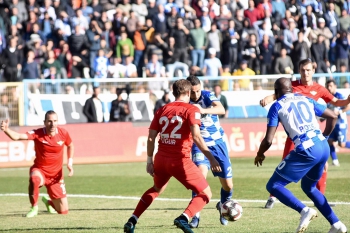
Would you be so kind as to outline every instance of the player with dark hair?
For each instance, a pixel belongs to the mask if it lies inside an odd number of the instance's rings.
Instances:
[[[9,121],[7,120],[1,122],[1,129],[7,136],[13,140],[34,140],[36,156],[34,164],[30,169],[29,187],[28,189],[30,202],[32,206],[26,217],[35,217],[38,213],[38,206],[39,190],[44,184],[46,187],[50,199],[46,197],[41,198],[50,213],[68,214],[68,203],[67,199],[62,167],[63,163],[63,153],[64,145],[67,145],[67,154],[68,160],[67,167],[69,171],[69,176],[73,176],[73,163],[74,147],[70,135],[65,129],[58,127],[58,121],[57,114],[51,110],[46,112],[44,123],[45,127],[33,130],[26,133],[19,133],[9,129]]]
[[[293,141],[295,148],[277,167],[274,173],[266,185],[267,190],[284,204],[289,207],[300,213],[300,222],[295,233],[300,233],[305,232],[311,220],[317,217],[317,211],[308,207],[293,195],[294,194],[284,187],[292,182],[296,183],[301,179],[301,187],[304,192],[313,202],[315,206],[329,222],[331,226],[329,233],[346,233],[348,228],[340,221],[331,208],[325,197],[316,187],[317,181],[321,178],[324,167],[328,159],[330,150],[326,139],[331,133],[336,123],[337,119],[336,114],[325,106],[317,103],[316,101],[299,94],[292,94],[292,84],[288,78],[280,78],[274,83],[275,94],[277,101],[270,107],[267,118],[267,126],[266,135],[262,141],[254,161],[254,165],[261,166],[265,158],[264,154],[270,147],[280,121],[289,137]],[[322,134],[316,116],[326,118],[326,126]]]
[[[225,110],[219,99],[212,93],[210,91],[202,90],[200,80],[195,76],[191,75],[187,79],[192,84],[191,93],[191,98],[190,103],[199,108],[201,115],[201,123],[200,130],[203,138],[210,151],[220,164],[221,172],[213,172],[213,176],[218,176],[222,187],[221,190],[221,196],[220,200],[215,207],[219,210],[220,216],[220,221],[222,225],[227,225],[228,221],[220,214],[221,205],[232,197],[233,184],[232,179],[232,168],[226,145],[223,139],[224,132],[220,124],[218,115],[225,114]],[[192,148],[192,159],[202,172],[202,173],[206,178],[210,167],[209,162],[202,152],[195,143]],[[200,214],[199,211],[189,224],[193,228],[197,228],[200,220]],[[197,195],[193,192],[192,194],[194,198]]]
[[[300,61],[299,66],[299,71],[301,76],[301,80],[292,81],[293,93],[299,93],[312,99],[316,101],[321,98],[327,103],[331,103],[335,106],[341,107],[350,104],[350,94],[347,99],[343,100],[339,99],[331,94],[326,88],[322,86],[317,83],[313,82],[312,77],[315,72],[312,60],[310,58]],[[326,164],[324,172],[317,185],[317,187],[324,195],[326,188],[326,184],[328,164],[327,162]],[[294,145],[291,139],[287,137],[283,154],[283,159],[294,149]],[[275,94],[263,98],[260,102],[260,105],[263,107],[277,99]],[[276,199],[271,195],[264,208],[272,208]]]
[[[335,149],[334,142],[338,142],[338,145],[343,148],[350,148],[350,141],[347,141],[347,130],[348,126],[347,121],[347,117],[346,112],[350,110],[350,104],[342,108],[338,107],[335,106],[329,103],[327,107],[334,111],[338,116],[338,118],[337,123],[328,140],[328,141],[330,148],[330,152],[332,159],[332,164],[336,166],[340,166]],[[330,93],[334,96],[339,99],[344,99],[343,95],[341,93],[337,92],[337,88],[336,84],[334,80],[328,80],[326,83],[326,87]]]
[[[193,198],[184,212],[173,221],[175,225],[187,233],[193,233],[189,226],[188,221],[208,203],[212,195],[210,187],[200,171],[191,160],[190,155],[191,148],[194,141],[210,162],[211,168],[214,172],[221,172],[219,164],[208,149],[200,133],[199,125],[201,124],[200,117],[200,112],[198,108],[189,104],[191,89],[191,85],[189,81],[182,79],[177,81],[173,85],[173,94],[175,97],[175,101],[167,104],[157,111],[150,125],[147,146],[147,165],[146,170],[153,178],[154,182],[154,186],[147,190],[142,196],[137,206],[132,215],[124,226],[124,232],[133,233],[138,219],[160,193],[164,191],[170,178],[174,177],[187,188],[195,192],[197,196]],[[160,137],[159,142],[158,151],[153,160],[155,143],[158,133]]]

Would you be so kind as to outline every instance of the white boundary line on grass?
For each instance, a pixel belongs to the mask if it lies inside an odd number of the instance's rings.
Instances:
[[[86,198],[107,199],[112,199],[133,200],[139,200],[140,198],[141,197],[121,196],[116,196],[98,195],[78,194],[67,194],[68,197],[73,198]],[[169,201],[176,202],[180,201],[187,202],[191,199],[181,198],[158,198],[155,200],[160,201]],[[26,198],[29,194],[21,193],[9,193],[7,194],[0,194],[0,197],[11,197],[9,196],[16,197],[20,197],[25,196]],[[243,203],[266,203],[266,200],[253,200],[241,199],[237,199],[238,202]],[[340,205],[350,205],[350,202],[330,202],[331,204]],[[313,204],[313,202],[309,201],[301,201],[304,203],[309,204]],[[211,202],[215,202],[219,201],[219,199],[211,199]],[[44,196],[47,194],[40,194],[40,196]]]

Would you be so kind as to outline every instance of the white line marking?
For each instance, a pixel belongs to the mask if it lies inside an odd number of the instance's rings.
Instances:
[[[134,200],[139,200],[140,198],[141,197],[121,196],[116,196],[98,195],[78,194],[67,194],[68,197],[73,198],[86,198],[107,199],[113,199]],[[181,201],[186,202],[190,201],[190,199],[182,198],[157,198],[154,200],[163,201],[175,201],[173,202]],[[9,193],[7,194],[0,194],[0,197],[23,197],[23,196],[27,197],[28,195],[29,194],[21,193]],[[236,199],[238,202],[243,203],[266,203],[266,200],[256,200],[240,199]],[[341,205],[350,205],[350,202],[329,202],[330,204]],[[308,204],[313,204],[313,202],[309,201],[302,201],[303,203]],[[211,199],[211,202],[215,202],[219,201],[219,199]],[[40,196],[47,196],[47,194],[40,194]]]

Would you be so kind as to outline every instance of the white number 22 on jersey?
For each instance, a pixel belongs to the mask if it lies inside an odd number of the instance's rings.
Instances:
[[[171,120],[170,121],[171,124],[173,124],[177,121],[178,122],[177,124],[172,131],[170,135],[170,138],[177,139],[181,139],[181,134],[176,134],[177,131],[181,128],[183,121],[181,117],[179,116],[173,116]],[[169,134],[165,134],[164,132],[167,128],[169,124],[169,119],[165,116],[164,116],[159,119],[159,124],[163,124],[163,122],[165,123],[160,134],[161,136],[161,138],[169,138]]]

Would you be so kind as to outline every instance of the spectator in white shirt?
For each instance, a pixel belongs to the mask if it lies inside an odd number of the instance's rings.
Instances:
[[[69,19],[68,14],[64,11],[63,10],[60,14],[59,18],[55,21],[55,25],[54,26],[56,31],[58,35],[63,37],[63,39],[67,41],[67,39],[71,34],[72,33],[70,24],[69,23]]]
[[[127,57],[126,58],[126,63],[125,67],[126,67],[125,77],[130,78],[136,78],[138,76],[137,73],[137,67],[132,63],[133,59],[134,58],[129,56]]]
[[[55,9],[50,5],[52,5],[52,1],[50,0],[45,0],[44,2],[44,6],[39,8],[41,9],[40,10],[41,14],[40,19],[43,20],[44,18],[44,13],[47,12],[50,18],[55,21],[57,17],[56,16]]]
[[[126,71],[126,67],[118,62],[118,58],[113,57],[112,60],[113,63],[108,66],[108,77],[111,78],[123,78],[125,75]]]

